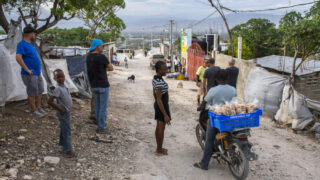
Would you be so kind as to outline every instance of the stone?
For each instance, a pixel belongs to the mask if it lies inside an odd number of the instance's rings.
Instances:
[[[12,178],[16,178],[18,173],[18,169],[16,168],[9,168],[11,169],[7,169],[5,173],[6,175]]]
[[[54,172],[55,170],[55,168],[51,167],[53,168],[49,168],[50,173],[51,172]]]
[[[78,162],[82,163],[87,161],[87,159],[85,158],[81,158],[83,159],[78,159]]]
[[[29,131],[26,129],[20,129],[19,132],[22,133],[27,133]]]
[[[77,163],[76,166],[76,167],[80,167],[81,165],[81,163]]]
[[[60,158],[58,157],[57,157],[48,156],[44,157],[44,162],[50,165],[55,165],[53,166],[57,165],[60,161]]]
[[[32,180],[32,176],[28,175],[26,175],[22,177],[24,178],[22,179],[27,180]]]
[[[10,153],[6,150],[2,152],[5,154],[9,154]]]
[[[8,180],[8,177],[0,177],[0,180]]]
[[[23,143],[25,141],[25,137],[23,136],[19,136],[17,139],[17,140],[19,143]]]

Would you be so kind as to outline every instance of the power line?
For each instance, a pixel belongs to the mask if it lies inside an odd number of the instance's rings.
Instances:
[[[216,13],[218,11],[215,11],[209,14],[209,15],[202,19],[188,26],[187,28],[191,28],[195,26],[200,24],[208,19]]]
[[[313,4],[319,2],[320,2],[320,1],[312,1],[314,2],[302,3],[288,6],[284,6],[275,8],[262,9],[254,10],[236,10],[228,8],[224,6],[222,6],[220,7],[226,10],[229,11],[236,13],[243,12],[256,12],[271,11],[283,9],[286,9],[295,7],[308,5]]]

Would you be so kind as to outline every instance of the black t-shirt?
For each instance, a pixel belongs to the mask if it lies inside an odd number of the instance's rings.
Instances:
[[[209,68],[205,71],[204,78],[208,79],[207,80],[207,91],[211,90],[209,89],[216,86],[218,85],[218,84],[216,80],[216,76],[220,69],[220,67],[216,66],[214,66]]]
[[[87,66],[88,76],[91,87],[92,88],[105,88],[110,87],[110,85],[108,81],[107,72],[106,74],[106,69],[109,64],[109,61],[105,55],[97,53],[89,53],[87,56]]]
[[[229,85],[234,87],[236,88],[237,81],[239,72],[239,69],[236,67],[229,67],[228,69],[227,67],[228,77],[228,83]]]

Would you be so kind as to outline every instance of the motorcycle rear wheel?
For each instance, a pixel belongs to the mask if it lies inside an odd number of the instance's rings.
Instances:
[[[196,127],[196,133],[197,139],[199,144],[202,149],[203,150],[205,146],[206,137],[206,133],[204,129],[198,124]]]
[[[232,147],[232,152],[230,153],[230,157],[232,161],[232,162],[228,164],[229,168],[229,169],[234,177],[238,180],[243,180],[247,178],[249,173],[249,163],[245,155],[242,150],[237,143],[233,143],[231,147]]]

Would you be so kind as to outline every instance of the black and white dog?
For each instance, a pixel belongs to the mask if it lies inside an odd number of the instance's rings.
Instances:
[[[135,80],[135,75],[132,75],[128,77],[128,81],[133,82],[134,84]]]

